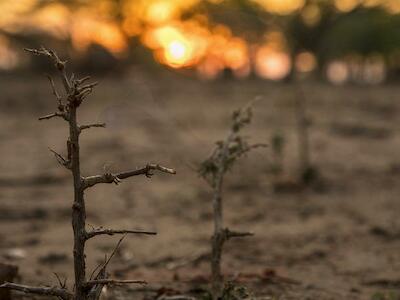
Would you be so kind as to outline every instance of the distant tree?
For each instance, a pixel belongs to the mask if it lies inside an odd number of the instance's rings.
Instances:
[[[330,60],[343,57],[349,54],[359,54],[362,58],[372,54],[380,54],[388,61],[390,56],[400,47],[400,16],[391,14],[379,7],[368,8],[361,5],[355,7],[352,11],[345,13],[340,12],[334,7],[333,2],[312,0],[308,0],[305,6],[310,5],[316,5],[320,12],[320,17],[318,22],[312,26],[305,23],[301,11],[291,16],[287,20],[287,24],[283,23],[284,32],[289,43],[291,55],[293,59],[301,51],[309,51],[315,54],[318,62],[318,68],[321,75],[323,69]]]
[[[268,26],[268,20],[273,16],[268,13],[261,7],[254,2],[246,0],[227,0],[220,3],[214,3],[207,1],[202,1],[197,5],[183,13],[183,19],[188,19],[197,14],[203,14],[208,17],[212,24],[222,24],[230,28],[234,35],[247,38],[245,39],[251,42],[259,41],[265,32]]]

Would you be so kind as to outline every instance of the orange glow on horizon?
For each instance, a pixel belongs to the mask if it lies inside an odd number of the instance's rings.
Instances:
[[[38,14],[33,15],[31,22],[32,26],[37,26],[44,31],[48,32],[54,36],[58,36],[65,39],[68,35],[68,26],[71,18],[71,14],[69,10],[65,6],[61,4],[50,4],[41,10],[36,13]]]
[[[108,22],[94,18],[89,12],[83,10],[74,16],[74,20],[71,25],[71,34],[72,42],[75,48],[82,51],[91,45],[89,44],[95,43],[100,45],[107,49],[112,53],[117,55],[122,53],[126,49],[127,45],[126,39],[118,26],[112,22]]]
[[[112,0],[82,1],[80,5],[70,6],[63,2],[49,1],[38,6],[39,0],[26,0],[10,1],[0,0],[0,9],[3,13],[0,23],[0,28],[6,32],[36,32],[71,41],[74,48],[82,52],[93,44],[98,44],[117,56],[123,55],[129,48],[130,38],[135,37],[144,45],[150,49],[158,62],[172,68],[193,68],[204,78],[216,78],[227,68],[237,77],[245,78],[253,71],[263,78],[278,80],[285,77],[290,71],[293,64],[299,72],[310,72],[315,68],[317,63],[312,53],[300,53],[293,63],[287,54],[287,44],[284,35],[278,31],[271,31],[266,34],[261,45],[252,44],[243,37],[235,35],[228,26],[220,24],[214,24],[205,14],[198,13],[187,19],[182,20],[185,12],[203,1],[219,4],[223,0],[122,0],[118,2]],[[320,22],[322,15],[321,9],[317,2],[308,2],[304,0],[251,0],[271,14],[286,15],[297,12],[307,26],[315,26]],[[392,13],[400,13],[400,0],[331,0],[339,12],[348,12],[358,5],[369,7],[382,6]],[[336,74],[343,73],[343,66],[337,63],[332,65],[331,72]],[[379,63],[371,63],[370,72],[378,74]],[[0,53],[8,53],[4,43],[0,47]]]

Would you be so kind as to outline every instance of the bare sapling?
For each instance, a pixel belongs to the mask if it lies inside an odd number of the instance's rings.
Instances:
[[[309,117],[307,115],[307,100],[301,87],[297,85],[296,89],[295,106],[295,111],[297,122],[298,149],[299,161],[299,183],[303,185],[307,185],[311,183],[315,178],[317,176],[316,171],[311,164],[310,141],[309,133],[310,121]]]
[[[232,118],[232,124],[229,132],[225,140],[218,141],[215,148],[210,156],[201,165],[199,169],[199,173],[206,181],[212,189],[213,193],[213,209],[214,231],[212,238],[211,269],[211,275],[212,293],[214,300],[221,297],[223,285],[223,277],[221,271],[221,264],[223,247],[225,242],[230,239],[236,237],[245,237],[254,235],[250,232],[242,232],[234,231],[224,227],[223,216],[223,184],[225,175],[233,166],[238,159],[253,149],[267,146],[264,144],[249,144],[246,138],[241,135],[241,129],[250,123],[252,118],[252,110],[251,103],[244,108],[234,111]]]
[[[156,235],[153,231],[114,229],[95,228],[87,229],[86,224],[86,213],[84,193],[91,187],[103,183],[111,183],[118,184],[124,179],[135,176],[144,175],[151,178],[154,170],[170,174],[176,174],[175,170],[156,164],[148,164],[142,168],[113,174],[109,173],[85,177],[81,174],[80,159],[80,134],[87,129],[98,127],[105,127],[105,123],[97,123],[82,125],[77,121],[77,110],[98,83],[87,83],[90,77],[78,78],[73,74],[68,74],[66,68],[66,62],[59,59],[55,52],[42,47],[41,49],[25,49],[30,53],[48,58],[56,68],[64,90],[64,95],[58,92],[53,79],[49,77],[52,90],[57,102],[57,111],[39,118],[39,120],[46,120],[54,118],[60,118],[66,121],[69,127],[69,136],[66,143],[67,155],[64,156],[51,149],[60,164],[72,173],[74,196],[72,208],[72,224],[74,240],[73,250],[74,272],[74,290],[68,290],[65,283],[59,280],[60,287],[28,286],[9,282],[2,284],[0,288],[17,290],[25,293],[52,296],[62,299],[80,300],[99,299],[103,286],[115,284],[145,284],[144,280],[120,280],[109,278],[106,269],[110,261],[124,238],[127,234],[133,234]],[[88,240],[103,235],[123,234],[112,254],[87,277],[86,270],[86,264],[85,245]]]
[[[276,132],[271,138],[272,152],[273,156],[272,173],[277,177],[281,176],[284,171],[284,156],[285,138],[283,134],[279,132]]]

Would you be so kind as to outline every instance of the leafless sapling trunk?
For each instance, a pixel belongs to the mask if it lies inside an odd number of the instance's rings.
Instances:
[[[223,277],[221,271],[221,265],[223,246],[226,241],[234,237],[244,237],[254,235],[249,232],[242,232],[232,231],[228,228],[224,228],[223,221],[223,199],[222,194],[224,177],[227,171],[229,171],[237,160],[239,158],[254,148],[265,147],[265,144],[249,144],[245,138],[240,135],[240,130],[251,122],[252,116],[252,108],[250,104],[242,109],[238,110],[233,113],[231,129],[226,139],[216,143],[217,146],[212,153],[210,157],[205,160],[201,165],[199,171],[200,175],[204,178],[213,190],[213,204],[214,232],[212,238],[211,271],[212,294],[214,299],[218,299],[221,295],[222,291]]]
[[[144,234],[153,235],[157,232],[134,230],[118,230],[98,228],[86,229],[86,216],[84,194],[87,189],[97,184],[104,183],[119,183],[124,179],[134,176],[143,175],[149,177],[153,175],[152,171],[157,170],[164,173],[175,174],[175,170],[155,164],[148,164],[142,168],[114,174],[108,173],[85,177],[81,175],[79,145],[79,139],[82,131],[95,127],[105,127],[105,124],[96,123],[94,124],[80,125],[77,120],[77,110],[98,83],[85,83],[91,78],[87,77],[80,79],[76,78],[74,74],[68,75],[66,69],[66,62],[60,60],[55,52],[42,47],[41,49],[25,49],[30,53],[47,57],[53,63],[57,70],[64,88],[65,96],[59,94],[51,77],[49,77],[53,93],[57,101],[58,106],[56,112],[39,118],[39,120],[45,120],[57,117],[61,118],[69,124],[69,137],[67,141],[67,156],[65,157],[55,151],[51,150],[60,164],[71,171],[73,179],[74,199],[72,209],[72,223],[74,239],[73,253],[74,261],[74,291],[67,290],[65,283],[60,282],[60,287],[38,287],[28,286],[12,283],[4,283],[0,287],[17,290],[27,293],[56,296],[61,299],[71,299],[76,300],[99,299],[103,286],[113,284],[137,283],[142,284],[146,282],[140,280],[116,280],[107,278],[106,267],[126,234]],[[115,234],[124,234],[114,251],[108,259],[93,272],[89,279],[86,274],[85,258],[85,243],[90,239],[100,235],[113,235]]]
[[[273,174],[277,177],[281,176],[284,171],[284,154],[285,138],[282,133],[278,132],[277,132],[272,136],[271,140],[273,159],[272,170]]]
[[[314,179],[315,175],[315,170],[311,167],[310,149],[310,144],[309,131],[310,121],[307,115],[307,100],[301,87],[302,86],[296,86],[295,110],[297,122],[297,127],[299,162],[299,169],[300,183],[306,185],[310,183]]]
[[[18,267],[14,265],[2,263],[0,263],[0,284],[4,284],[2,283],[7,282],[13,281],[17,276],[18,274]],[[12,300],[11,290],[0,290],[0,299],[5,300]]]

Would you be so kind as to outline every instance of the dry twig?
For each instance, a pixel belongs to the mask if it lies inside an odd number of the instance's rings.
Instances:
[[[0,284],[0,288],[6,288],[20,291],[24,293],[31,294],[43,295],[50,296],[54,296],[58,297],[62,299],[72,299],[72,295],[70,292],[63,288],[51,287],[36,287],[19,284],[11,283],[7,282],[1,285]]]
[[[136,234],[151,235],[155,235],[158,233],[153,231],[132,230],[122,230],[102,229],[94,229],[96,230],[88,231],[86,234],[86,239],[89,239],[99,235],[109,235],[111,236],[117,234]]]

